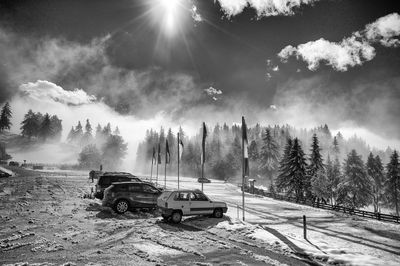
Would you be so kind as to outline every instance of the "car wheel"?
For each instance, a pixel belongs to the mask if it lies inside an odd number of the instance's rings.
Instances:
[[[126,212],[129,208],[129,204],[128,201],[124,200],[120,200],[116,202],[115,207],[115,211],[120,214],[122,214]]]
[[[220,209],[215,209],[213,213],[213,216],[216,218],[222,218],[223,216],[223,211]]]
[[[180,223],[182,218],[182,216],[181,212],[177,211],[176,211],[172,213],[171,219],[173,223]]]

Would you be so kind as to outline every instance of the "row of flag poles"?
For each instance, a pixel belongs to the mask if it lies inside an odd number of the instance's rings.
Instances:
[[[245,119],[242,115],[242,210],[243,222],[245,219],[245,197],[244,190],[245,178],[249,176],[248,146],[247,129]],[[153,152],[151,166],[151,171],[150,182],[152,182],[153,169],[153,165],[156,164],[156,184],[158,184],[158,165],[161,164],[161,146],[158,142],[157,157],[155,147],[153,147]],[[201,161],[202,169],[201,174],[202,180],[204,177],[204,167],[206,159],[206,146],[207,130],[206,125],[203,121],[202,136],[202,146]],[[179,133],[177,135],[178,151],[177,156],[177,165],[178,189],[179,191],[180,185],[180,162],[184,146]],[[166,189],[166,184],[167,166],[170,162],[170,157],[169,144],[167,139],[165,145],[165,161],[164,182],[164,186]],[[203,183],[201,183],[202,192],[203,190]]]
[[[151,167],[151,171],[150,182],[152,182],[153,172],[153,166],[155,163],[156,167],[156,183],[158,186],[158,178],[159,174],[158,169],[158,165],[161,164],[161,145],[162,144],[158,143],[157,156],[156,158],[156,150],[154,146],[153,149]],[[170,156],[169,145],[168,140],[166,140],[165,145],[165,161],[164,182],[164,186],[166,189],[166,187],[167,164],[170,164]],[[179,188],[179,167],[180,161],[182,154],[183,148],[184,146],[182,140],[180,139],[180,135],[178,132],[177,136],[178,150],[178,190]]]

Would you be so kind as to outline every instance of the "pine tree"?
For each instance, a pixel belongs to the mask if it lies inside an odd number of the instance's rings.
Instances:
[[[126,156],[127,150],[127,145],[121,136],[114,135],[110,135],[107,139],[107,140],[102,149],[102,157],[106,168],[109,169],[113,170],[117,169],[122,162],[122,159]]]
[[[284,188],[289,184],[290,174],[290,168],[289,170],[290,162],[290,158],[291,150],[293,145],[292,140],[293,139],[289,138],[288,137],[286,145],[284,149],[284,153],[280,161],[279,165],[278,176],[275,183],[278,190],[279,191]]]
[[[88,118],[86,121],[85,129],[85,133],[83,134],[82,143],[84,144],[88,144],[92,142],[93,138],[92,131],[92,127]]]
[[[305,187],[304,188],[308,198],[310,198],[312,193],[311,194],[311,190],[319,191],[318,190],[318,188],[311,188],[311,180],[314,179],[314,184],[314,185],[321,184],[325,181],[323,180],[319,181],[315,179],[322,176],[325,180],[324,173],[324,168],[323,161],[320,151],[321,153],[321,148],[319,147],[319,143],[318,138],[316,134],[313,134],[312,141],[311,150],[311,154],[309,160],[310,162],[307,168],[307,177],[304,185]]]
[[[29,110],[28,113],[25,114],[24,117],[23,121],[21,123],[21,132],[22,136],[30,138],[37,136],[38,129],[40,126],[39,122],[36,115],[35,114],[32,110]]]
[[[386,198],[388,202],[390,207],[395,207],[397,217],[398,215],[399,217],[400,195],[400,171],[399,156],[397,152],[398,151],[394,151],[390,158],[390,162],[386,165],[387,171],[387,178],[385,186],[385,192]]]
[[[67,141],[71,143],[72,142],[74,141],[75,137],[75,130],[73,126],[72,125],[70,132],[69,132],[67,137]]]
[[[54,116],[51,116],[50,121],[52,132],[51,138],[58,141],[61,139],[62,131],[62,120],[60,120],[56,115],[52,115]]]
[[[291,149],[288,164],[288,172],[286,177],[285,175],[284,183],[277,183],[281,189],[286,189],[288,194],[294,193],[297,201],[302,198],[303,198],[304,194],[304,187],[306,176],[306,171],[307,165],[305,155],[300,144],[298,139],[296,137],[293,142],[293,145]]]
[[[111,134],[111,124],[109,123],[103,128],[102,133],[103,137],[106,138],[110,136]]]
[[[78,143],[80,143],[83,137],[83,129],[80,121],[78,121],[78,123],[76,127],[75,126],[75,131],[74,140]]]
[[[383,166],[379,156],[374,157],[371,151],[367,160],[367,173],[373,182],[373,193],[374,211],[377,212],[380,210],[379,205],[382,192],[384,172],[383,174]]]
[[[331,204],[336,204],[338,196],[338,191],[339,185],[341,181],[341,176],[340,163],[337,157],[336,157],[334,162],[332,162],[329,156],[328,156],[326,168],[326,174],[328,181],[328,189],[330,196],[329,196]]]
[[[120,135],[120,131],[117,125],[113,133],[115,135]]]
[[[270,129],[268,127],[265,131],[263,139],[263,146],[261,147],[261,151],[259,156],[260,164],[260,169],[263,174],[269,177],[270,182],[272,183],[273,181],[273,177],[278,169],[279,165],[279,160],[280,154],[278,145],[271,135]]]
[[[334,136],[332,144],[332,150],[336,157],[340,152],[339,143],[336,136]]]
[[[4,131],[6,129],[10,130],[12,124],[10,120],[12,116],[11,108],[8,102],[6,102],[1,111],[0,120],[0,132]]]
[[[51,122],[50,117],[48,113],[47,112],[44,116],[43,120],[40,126],[40,137],[45,141],[50,137],[52,136],[53,132],[52,128],[51,127]]]
[[[344,172],[345,180],[343,184],[342,190],[343,196],[343,200],[345,204],[353,208],[363,207],[371,203],[372,189],[372,180],[368,176],[363,162],[361,156],[360,157],[354,149],[348,155],[345,161],[344,166]]]

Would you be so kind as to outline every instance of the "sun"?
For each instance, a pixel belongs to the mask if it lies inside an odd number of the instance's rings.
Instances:
[[[164,32],[168,35],[172,35],[176,32],[179,21],[181,15],[182,3],[183,0],[156,0],[154,5],[157,5],[157,16],[160,20],[161,26],[162,27]]]

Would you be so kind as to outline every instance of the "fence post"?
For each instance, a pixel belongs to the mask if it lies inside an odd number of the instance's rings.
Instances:
[[[307,216],[303,215],[303,233],[304,239],[307,239],[307,228],[306,221],[306,217]]]

